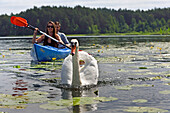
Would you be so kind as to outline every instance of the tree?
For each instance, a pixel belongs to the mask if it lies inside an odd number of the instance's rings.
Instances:
[[[132,31],[136,31],[137,23],[136,24],[136,19],[134,18],[132,18],[132,21],[130,27],[132,30]]]

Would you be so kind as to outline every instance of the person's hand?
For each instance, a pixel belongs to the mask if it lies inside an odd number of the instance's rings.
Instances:
[[[36,28],[35,27],[34,34],[37,34],[37,31],[40,29]]]

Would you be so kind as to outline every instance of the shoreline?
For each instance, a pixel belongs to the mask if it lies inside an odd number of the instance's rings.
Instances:
[[[170,35],[83,35],[79,34],[81,35],[67,35],[68,38],[130,38],[133,37],[131,38],[138,37],[170,37]],[[18,39],[32,39],[32,36],[3,36],[5,37],[1,36],[0,35],[0,40],[7,39],[15,39],[13,38]]]

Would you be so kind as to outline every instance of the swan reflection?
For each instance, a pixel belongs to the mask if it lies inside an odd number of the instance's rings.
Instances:
[[[90,89],[83,90],[81,89],[82,90],[78,89],[61,89],[62,95],[61,94],[62,98],[63,99],[71,99],[75,97],[81,97],[83,98],[84,97],[96,97],[100,96],[98,94],[98,88],[92,88]],[[79,105],[73,106],[70,108],[69,109],[70,111],[71,109],[73,113],[83,113],[89,111],[93,111],[97,110],[97,106],[96,102],[94,105],[93,103],[91,104]],[[80,98],[80,100],[82,99]],[[74,104],[74,101],[73,102]]]

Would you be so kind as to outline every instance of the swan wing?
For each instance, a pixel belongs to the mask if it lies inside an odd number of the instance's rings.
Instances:
[[[92,56],[87,53],[88,52],[81,51],[80,53],[79,51],[79,56],[80,60],[84,60],[85,62],[84,66],[80,67],[80,76],[82,84],[83,85],[96,85],[98,80],[99,73],[98,71],[98,67],[97,60]]]
[[[71,85],[72,81],[72,75],[73,71],[72,66],[72,56],[70,55],[68,56],[64,59],[64,61],[62,66],[61,77],[61,84],[67,84]]]

